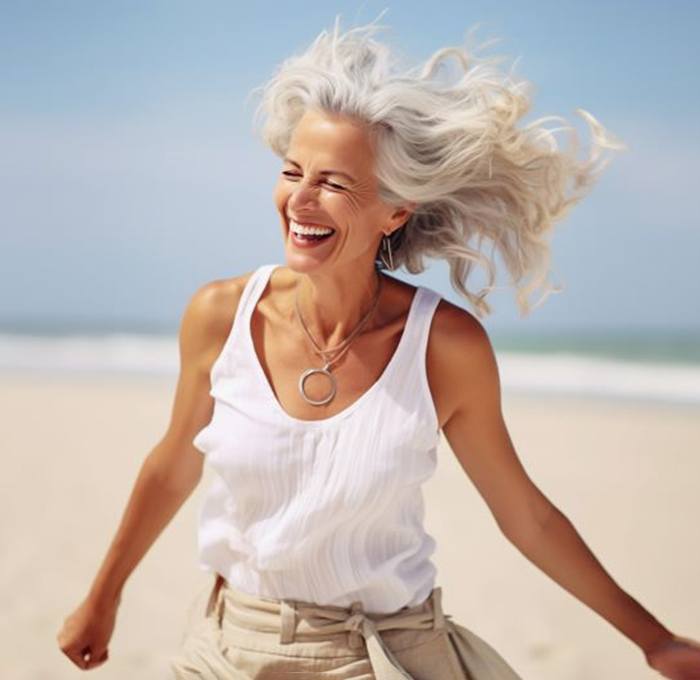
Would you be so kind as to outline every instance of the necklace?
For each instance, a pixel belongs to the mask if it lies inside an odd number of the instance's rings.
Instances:
[[[352,341],[369,319],[377,305],[384,276],[378,273],[378,281],[377,288],[373,302],[370,308],[357,325],[350,335],[335,347],[322,349],[313,337],[305,323],[299,309],[299,283],[296,287],[295,302],[296,314],[307,336],[315,348],[316,353],[322,356],[325,365],[320,368],[309,368],[303,371],[298,382],[298,388],[301,395],[309,404],[320,406],[326,404],[332,400],[337,390],[337,382],[335,377],[330,371],[331,365],[337,362],[348,350]],[[318,400],[314,400],[306,394],[304,385],[307,378],[315,374],[322,374],[328,378],[331,388],[327,396]],[[336,356],[329,358],[325,357],[337,352]]]

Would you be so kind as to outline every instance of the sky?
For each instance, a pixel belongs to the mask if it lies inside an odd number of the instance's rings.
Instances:
[[[265,2],[32,1],[0,4],[0,328],[26,324],[42,325],[177,328],[184,307],[195,290],[210,280],[243,274],[266,262],[284,262],[280,221],[271,197],[281,162],[254,133],[252,89],[265,82],[282,60],[302,50],[340,14],[343,29],[372,21],[384,10],[382,36],[416,64],[443,46],[464,44],[467,31],[475,25],[478,41],[496,40],[482,54],[505,56],[504,69],[517,60],[515,75],[534,83],[533,107],[522,122],[546,115],[564,116],[578,131],[585,154],[588,129],[574,111],[578,106],[594,114],[629,149],[615,156],[591,192],[557,227],[552,238],[552,279],[565,287],[527,317],[520,317],[503,269],[497,282],[505,288],[488,297],[494,313],[483,322],[493,328],[535,331],[553,329],[700,329],[700,217],[694,201],[700,146],[697,130],[700,3],[682,0],[621,2],[600,0],[515,2]],[[451,287],[445,263],[432,260],[423,274],[395,273],[401,279],[430,287],[466,309],[472,309]],[[485,280],[477,273],[469,284],[476,290]]]

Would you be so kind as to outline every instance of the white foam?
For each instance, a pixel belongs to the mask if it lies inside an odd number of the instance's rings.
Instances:
[[[179,365],[177,339],[171,336],[163,336],[132,334],[113,334],[101,336],[63,336],[55,337],[28,335],[0,334],[0,369],[36,371],[85,372],[130,372],[169,375],[177,372]]]
[[[695,404],[700,403],[700,364],[690,364],[632,361],[594,357],[569,352],[535,353],[501,351],[497,353],[502,390],[535,394],[565,394],[653,400]],[[52,372],[83,372],[136,373],[158,375],[175,375],[180,368],[177,337],[139,334],[118,334],[99,336],[70,336],[48,337],[30,335],[0,334],[0,370]]]
[[[535,393],[569,394],[655,400],[689,403],[700,403],[700,365],[692,364],[628,361],[594,357],[571,353],[530,354],[509,352],[498,354],[499,369],[505,389]]]

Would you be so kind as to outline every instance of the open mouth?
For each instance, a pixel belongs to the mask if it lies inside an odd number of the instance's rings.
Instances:
[[[331,239],[335,235],[335,230],[329,227],[318,225],[303,225],[299,224],[293,220],[290,220],[289,225],[290,234],[292,242],[302,247],[314,246]]]

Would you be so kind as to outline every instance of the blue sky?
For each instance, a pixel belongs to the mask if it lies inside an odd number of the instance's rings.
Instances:
[[[390,28],[381,35],[417,63],[442,46],[461,44],[468,29],[479,22],[478,40],[499,39],[484,55],[506,55],[505,69],[517,58],[516,74],[535,83],[533,107],[523,122],[548,114],[567,117],[587,143],[587,128],[574,112],[576,106],[589,110],[630,148],[615,158],[589,196],[559,226],[553,238],[553,278],[566,287],[526,319],[519,318],[511,291],[500,291],[489,299],[495,309],[486,326],[532,330],[559,328],[700,328],[700,279],[696,265],[700,248],[700,221],[694,200],[700,144],[697,128],[700,4],[693,2],[439,2],[316,2],[243,4],[232,2],[76,2],[0,2],[0,324],[12,321],[147,323],[176,327],[187,298],[204,282],[249,271],[260,263],[283,261],[282,239],[271,193],[280,161],[253,135],[250,90],[265,81],[282,59],[303,49],[340,14],[343,27],[366,23],[388,8],[381,22]],[[466,309],[468,305],[450,288],[446,266],[435,261],[423,275],[398,274],[403,279],[430,286]]]

